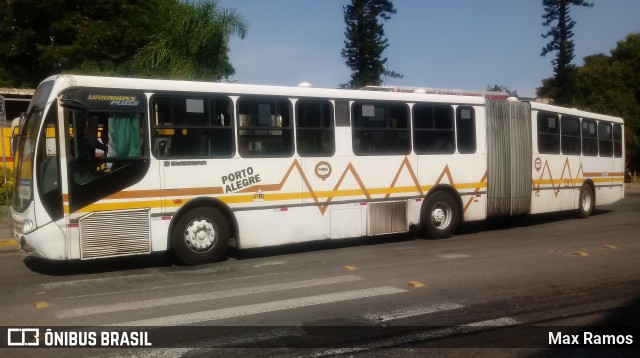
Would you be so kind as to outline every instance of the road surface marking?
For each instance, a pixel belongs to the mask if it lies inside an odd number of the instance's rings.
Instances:
[[[511,326],[519,323],[515,320],[508,317],[502,317],[496,319],[471,323],[466,325],[454,327],[450,327],[423,332],[384,340],[359,346],[344,348],[339,348],[317,353],[311,357],[333,357],[337,355],[345,355],[359,352],[363,352],[375,350],[382,348],[399,347],[403,345],[409,345],[428,340],[446,337],[456,335],[472,333],[482,331],[488,327],[505,326]]]
[[[39,309],[46,308],[48,307],[48,303],[44,301],[38,301],[34,303],[34,306]]]
[[[55,313],[58,318],[67,318],[109,313],[173,305],[224,298],[294,289],[296,289],[340,283],[362,280],[361,277],[353,275],[345,275],[325,278],[257,286],[203,293],[143,300],[139,301],[117,303],[108,305],[94,306],[60,310]]]
[[[133,279],[143,279],[143,280],[157,276],[154,274],[141,274],[139,275],[133,275],[110,277],[91,279],[85,279],[69,281],[46,283],[42,285],[45,289],[67,288],[70,287],[75,287],[86,286],[94,284],[98,284],[102,285],[111,281],[123,281]]]
[[[464,325],[463,327],[492,327],[507,326],[514,325],[518,323],[517,321],[511,318],[507,317],[502,317],[500,318],[472,323]]]
[[[440,258],[449,259],[466,258],[471,257],[470,255],[462,254],[447,254],[443,255],[439,255]]]
[[[389,286],[379,287],[326,294],[275,301],[263,303],[246,305],[220,309],[183,314],[147,319],[138,320],[113,324],[106,326],[166,326],[191,324],[236,317],[287,310],[291,309],[331,303],[393,294],[407,292],[407,290]]]
[[[416,306],[402,309],[386,313],[370,313],[363,316],[365,319],[372,320],[381,321],[381,322],[417,316],[444,311],[463,308],[466,306],[455,303],[445,302],[424,306]]]
[[[153,290],[163,290],[171,288],[200,285],[214,284],[229,281],[234,281],[257,278],[260,277],[273,276],[280,275],[283,273],[269,273],[271,274],[245,276],[233,278],[201,281],[191,282],[172,285],[168,285],[156,286],[148,288],[113,291],[100,293],[80,295],[68,296],[60,297],[54,299],[58,301],[73,299],[92,297],[101,296],[116,295],[120,295],[125,293],[140,292],[147,292]]]

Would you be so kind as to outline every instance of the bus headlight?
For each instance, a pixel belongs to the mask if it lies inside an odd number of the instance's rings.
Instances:
[[[34,230],[35,226],[32,220],[28,219],[27,219],[23,221],[22,230],[22,234],[25,234],[30,232]]]

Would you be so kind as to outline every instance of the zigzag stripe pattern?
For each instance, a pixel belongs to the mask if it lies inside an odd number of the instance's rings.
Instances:
[[[239,192],[254,192],[258,190],[267,191],[280,191],[284,186],[294,169],[298,171],[305,186],[323,216],[329,205],[336,196],[329,196],[325,202],[321,203],[315,190],[311,185],[300,164],[296,158],[288,169],[282,180],[278,184],[256,185],[242,190]],[[405,156],[390,185],[385,195],[385,199],[390,198],[392,189],[395,188],[401,174],[405,168],[411,177],[417,193],[421,196],[424,195],[423,186],[420,184],[416,174],[412,167],[408,157]],[[343,171],[339,179],[333,188],[332,192],[338,191],[349,172],[355,180],[361,192],[367,200],[371,200],[371,193],[364,184],[353,164],[350,162]],[[446,178],[451,185],[455,186],[455,182],[448,165],[444,168],[433,186],[440,184]],[[472,197],[464,208],[465,213],[474,199]],[[486,182],[486,171],[480,183]],[[474,194],[479,193],[481,187],[476,187]]]

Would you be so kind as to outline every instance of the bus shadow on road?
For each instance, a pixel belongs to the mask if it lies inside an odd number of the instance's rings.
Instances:
[[[84,260],[60,261],[43,259],[30,256],[23,260],[26,266],[32,271],[51,276],[64,276],[138,270],[154,268],[169,268],[183,265],[170,253],[162,252],[149,255],[140,255]],[[313,252],[317,252],[362,246],[380,245],[414,240],[427,237],[418,229],[406,233],[333,240],[322,240],[251,249],[237,249],[234,245],[230,246],[225,257],[214,265],[230,259],[241,260]],[[495,231],[546,224],[563,221],[580,220],[574,211],[520,216],[465,223],[456,230],[454,236],[475,234],[485,231]],[[591,215],[595,217],[605,215],[613,211],[606,209],[595,209]]]
[[[565,211],[563,212],[558,212],[539,214],[515,216],[511,217],[503,217],[474,222],[464,223],[456,230],[455,235],[463,235],[474,234],[485,231],[495,231],[506,230],[521,227],[525,227],[541,225],[557,222],[581,220],[574,211]],[[595,217],[605,215],[613,211],[608,209],[594,209],[591,216]]]
[[[38,273],[53,276],[66,276],[103,273],[107,272],[136,270],[161,267],[170,267],[174,265],[175,261],[172,255],[165,253],[154,253],[150,255],[143,255],[127,256],[112,258],[105,258],[90,260],[81,260],[61,261],[44,259],[31,256],[27,257],[23,260],[24,264],[31,270]]]
[[[421,234],[418,232],[411,231],[406,233],[391,234],[369,237],[364,237],[340,239],[330,239],[299,243],[295,243],[269,247],[249,249],[238,249],[234,247],[230,247],[227,254],[230,257],[238,260],[294,254],[302,253],[326,251],[352,247],[378,245],[398,242],[415,240]]]

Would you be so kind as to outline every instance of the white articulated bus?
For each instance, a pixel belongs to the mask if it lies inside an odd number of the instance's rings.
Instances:
[[[504,216],[575,210],[583,217],[589,216],[594,206],[612,203],[623,198],[624,124],[620,118],[529,102],[489,99],[481,93],[428,93],[433,91],[399,89],[382,91],[328,89],[61,75],[45,79],[36,91],[21,129],[17,146],[12,219],[22,250],[53,260],[90,259],[171,251],[187,264],[216,261],[223,255],[231,239],[242,249],[326,239],[336,239],[406,232],[415,227],[435,238],[449,238],[460,222]]]

